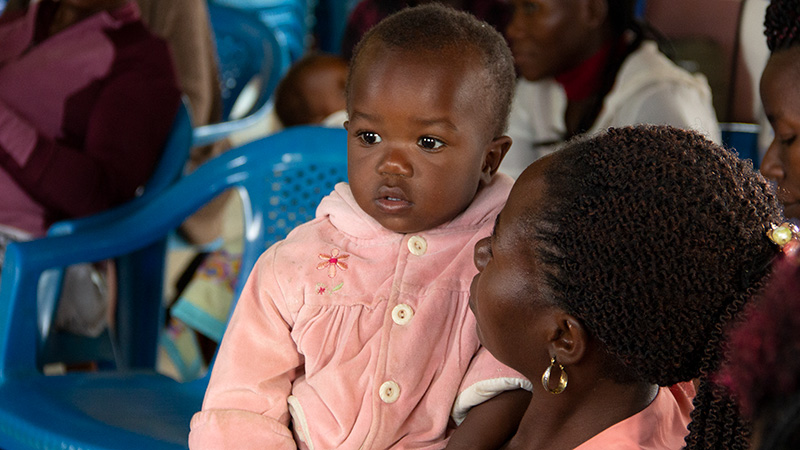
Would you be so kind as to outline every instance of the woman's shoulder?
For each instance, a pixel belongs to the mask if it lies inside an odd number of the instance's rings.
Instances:
[[[631,53],[621,66],[617,79],[619,86],[634,86],[661,83],[677,83],[695,86],[703,85],[707,86],[705,79],[689,72],[676,64],[660,51],[657,44],[653,41],[644,41],[637,50]]]

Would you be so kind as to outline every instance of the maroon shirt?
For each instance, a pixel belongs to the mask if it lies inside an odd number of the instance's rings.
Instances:
[[[343,36],[341,53],[343,57],[349,61],[352,57],[352,53],[355,46],[366,32],[384,18],[403,8],[424,3],[419,0],[361,0],[353,10],[349,17]],[[510,3],[505,0],[464,0],[462,10],[470,13],[491,25],[505,36],[505,30],[510,21],[512,12]]]
[[[158,162],[180,102],[180,93],[167,44],[150,33],[140,21],[138,7],[132,1],[114,11],[98,13],[52,36],[42,39],[52,20],[58,5],[51,0],[33,4],[24,15],[4,17],[0,26],[0,119],[0,225],[10,226],[38,236],[54,221],[94,213],[133,198],[138,187],[145,183]]]

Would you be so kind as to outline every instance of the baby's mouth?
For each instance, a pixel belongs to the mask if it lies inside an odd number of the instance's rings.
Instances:
[[[396,213],[409,208],[414,205],[408,198],[405,193],[401,188],[395,187],[384,186],[379,189],[377,197],[375,200],[376,204],[384,211],[390,213]]]

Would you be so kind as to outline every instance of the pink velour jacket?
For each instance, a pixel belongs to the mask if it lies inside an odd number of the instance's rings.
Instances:
[[[384,228],[358,207],[347,184],[341,183],[321,202],[314,220],[297,228],[262,255],[252,272],[234,312],[220,348],[201,412],[192,419],[189,441],[191,449],[439,449],[445,447],[451,415],[457,424],[471,407],[503,391],[531,385],[525,379],[496,360],[480,346],[475,330],[475,319],[468,307],[469,287],[476,270],[472,258],[474,243],[490,234],[493,222],[507,198],[513,180],[498,174],[490,185],[483,188],[466,211],[451,221],[436,228],[411,235],[394,233]]]

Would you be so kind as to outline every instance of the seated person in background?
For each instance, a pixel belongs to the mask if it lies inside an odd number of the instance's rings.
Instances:
[[[276,88],[274,99],[276,115],[282,126],[287,127],[309,124],[321,124],[341,127],[346,119],[346,108],[345,87],[347,75],[347,61],[338,56],[316,53],[304,57],[292,65]]]
[[[515,78],[512,57],[499,32],[470,15],[434,3],[397,12],[368,32],[356,48],[348,80],[348,168],[350,184],[341,183],[320,203],[314,220],[300,226],[262,255],[245,285],[220,346],[201,411],[192,418],[189,444],[192,449],[250,448],[289,449],[442,449],[456,421],[475,417],[473,426],[460,431],[474,448],[497,448],[510,437],[527,402],[529,383],[491,357],[478,343],[473,315],[468,311],[468,291],[475,269],[471,264],[470,247],[489,232],[510,188],[511,178],[495,173],[511,141],[504,133]]]
[[[520,176],[499,216],[492,236],[476,243],[474,260],[480,272],[473,281],[470,300],[481,342],[495,357],[534,381],[531,403],[508,448],[533,449],[674,449],[747,449],[747,430],[732,400],[715,388],[709,379],[721,362],[723,329],[738,315],[754,293],[762,287],[778,250],[764,231],[783,221],[780,206],[769,184],[746,162],[695,132],[664,126],[642,126],[617,129],[571,141],[561,150],[535,162]],[[699,381],[695,397],[692,380]]]
[[[133,198],[138,188],[144,184],[157,164],[180,103],[180,95],[169,51],[164,41],[148,32],[140,20],[137,4],[126,0],[89,0],[81,2],[42,0],[17,13],[3,15],[0,26],[0,117],[0,227],[28,237],[42,236],[50,224],[57,220],[92,214]]]
[[[534,160],[554,150],[560,143],[578,134],[595,132],[613,126],[617,127],[643,123],[666,124],[681,128],[697,129],[716,142],[721,140],[709,86],[704,76],[691,74],[671,62],[659,51],[655,42],[647,39],[641,25],[635,21],[633,0],[513,0],[514,13],[506,32],[521,77],[515,95],[508,132],[513,141],[512,149],[504,160],[501,171],[516,177]]]
[[[728,340],[729,353],[717,379],[719,383],[729,388],[739,404],[743,414],[752,420],[752,450],[795,450],[800,448],[800,333],[800,270],[796,251],[798,243],[796,234],[793,239],[794,254],[790,251],[778,264],[765,292],[749,305],[745,315],[745,320],[729,331]]]
[[[502,33],[509,22],[511,9],[507,0],[360,0],[348,18],[343,34],[341,55],[346,61],[350,61],[355,46],[366,32],[387,16],[404,8],[435,1],[457,9],[471,13],[479,19],[486,22]]]
[[[222,100],[218,74],[216,47],[208,13],[207,0],[135,0],[140,8],[143,21],[154,34],[163,38],[168,44],[172,53],[182,92],[187,96],[194,127],[220,122],[222,118]],[[224,193],[185,221],[179,230],[179,235],[186,243],[200,245],[216,245],[222,232],[224,208],[230,196]],[[229,140],[225,139],[206,146],[193,148],[186,166],[186,173],[191,172],[208,160],[219,155],[230,148]],[[189,255],[184,255],[180,258],[173,254],[174,259],[186,259]]]
[[[0,16],[0,180],[0,265],[8,241],[26,240],[42,236],[54,221],[96,213],[133,198],[140,187],[145,184],[159,160],[181,100],[169,50],[165,42],[151,34],[140,21],[137,4],[124,0],[86,0],[82,2],[43,0]],[[89,300],[79,305],[61,301],[57,322],[73,331],[95,334],[105,327],[105,295],[100,286],[94,302]],[[70,286],[91,287],[91,265],[79,265],[67,271],[64,293],[71,292]],[[74,305],[80,312],[61,314],[69,309]]]
[[[766,115],[774,131],[774,138],[763,159],[760,170],[768,178],[776,181],[778,186],[778,195],[784,205],[787,218],[800,218],[800,138],[800,59],[800,0],[773,0],[767,10],[765,20],[765,31],[768,46],[771,52],[760,82],[761,97]]]

